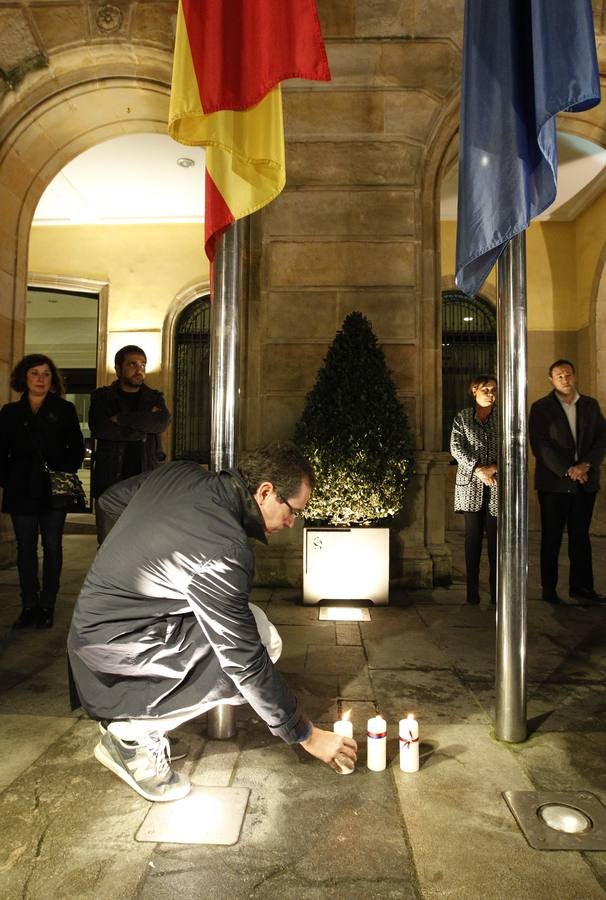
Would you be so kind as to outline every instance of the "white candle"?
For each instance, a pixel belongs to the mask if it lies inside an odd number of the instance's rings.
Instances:
[[[367,729],[367,768],[377,772],[385,770],[386,766],[387,722],[379,715],[368,720]]]
[[[414,718],[413,714],[408,714],[407,718],[399,720],[400,767],[401,771],[409,773],[413,773],[419,771],[419,730],[418,723]]]
[[[333,729],[334,733],[338,734],[345,737],[353,738],[353,725],[349,718],[352,710],[348,710],[342,717],[341,719],[334,722]],[[350,774],[354,771],[353,763],[351,767],[343,763],[336,759],[335,761],[340,770],[340,774]]]

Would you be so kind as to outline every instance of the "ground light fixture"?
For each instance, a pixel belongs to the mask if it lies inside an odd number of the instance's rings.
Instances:
[[[239,838],[250,794],[250,789],[241,787],[217,787],[193,786],[191,792],[183,799],[174,801],[153,803],[136,835],[136,840],[140,842],[189,844],[234,845]]]
[[[506,791],[503,796],[521,830],[531,847],[540,850],[606,850],[606,809],[597,796],[588,791],[570,792],[550,792]]]
[[[319,621],[331,621],[351,623],[371,621],[370,609],[364,608],[341,606],[320,606],[318,618]]]

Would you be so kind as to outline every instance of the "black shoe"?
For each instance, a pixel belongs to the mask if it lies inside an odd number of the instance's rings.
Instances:
[[[40,607],[38,613],[36,625],[36,629],[46,629],[52,627],[54,619],[54,607]]]
[[[21,629],[35,626],[38,620],[38,607],[25,607],[16,621],[12,625],[12,629]]]
[[[593,589],[574,589],[570,588],[570,597],[576,599],[581,599],[599,603],[606,602],[606,595],[598,593]]]
[[[480,597],[477,595],[468,595],[466,599],[467,599],[467,603],[471,605],[478,605],[480,602]]]
[[[553,604],[558,604],[562,603],[562,599],[555,593],[547,593],[543,592],[542,599],[546,602]]]

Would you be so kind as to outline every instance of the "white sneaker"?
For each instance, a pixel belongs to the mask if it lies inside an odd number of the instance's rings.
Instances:
[[[189,750],[186,743],[182,739],[175,735],[167,734],[169,749],[168,761],[177,761],[185,758],[188,756]],[[104,735],[107,731],[108,720],[99,720],[98,723],[100,734]]]
[[[144,798],[151,801],[170,801],[183,798],[190,792],[191,786],[188,778],[172,770],[169,763],[169,752],[167,738],[158,732],[153,732],[141,737],[138,742],[123,741],[113,735],[106,730],[94,750],[95,758],[128,784]]]

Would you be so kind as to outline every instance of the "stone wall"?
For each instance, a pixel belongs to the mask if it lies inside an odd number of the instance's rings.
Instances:
[[[444,541],[444,501],[447,467],[441,448],[441,349],[439,235],[439,182],[446,159],[452,159],[458,125],[458,94],[464,0],[318,0],[333,78],[331,84],[288,83],[284,89],[288,177],[285,193],[251,221],[249,300],[245,313],[242,382],[242,439],[247,447],[274,437],[289,437],[328,345],[347,312],[357,308],[369,316],[382,344],[415,435],[417,469],[407,508],[393,537],[393,575],[404,583],[425,586],[448,579],[449,567]],[[177,0],[16,0],[0,5],[0,335],[0,401],[8,400],[8,373],[22,350],[28,239],[32,214],[45,186],[70,158],[102,139],[131,131],[160,131],[165,129]],[[284,536],[259,563],[274,579],[299,580],[300,540],[295,530]],[[585,115],[586,130],[598,136],[603,130],[604,109]],[[603,25],[602,1],[593,4],[599,31]]]

